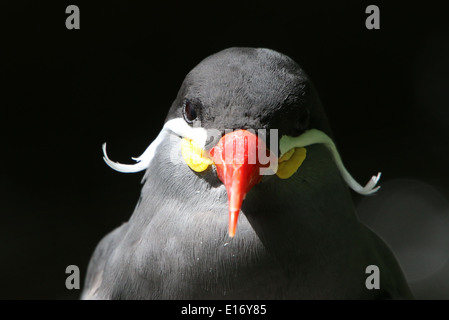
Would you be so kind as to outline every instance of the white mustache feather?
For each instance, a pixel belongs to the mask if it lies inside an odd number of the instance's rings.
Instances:
[[[363,195],[367,195],[375,193],[381,186],[376,187],[381,175],[381,171],[376,176],[372,176],[368,183],[363,187],[352,177],[343,164],[342,160],[332,139],[323,132],[316,129],[312,129],[307,131],[298,137],[284,136],[280,139],[280,148],[281,156],[293,148],[298,147],[303,147],[317,143],[324,144],[330,151],[339,170],[343,178],[350,188],[356,192]]]
[[[204,147],[207,139],[207,131],[202,128],[193,128],[186,123],[182,118],[176,118],[166,122],[161,131],[154,141],[149,145],[142,155],[136,158],[131,158],[138,163],[132,164],[123,164],[111,161],[108,156],[106,150],[106,142],[102,146],[103,154],[104,154],[103,158],[107,165],[118,172],[127,173],[136,173],[145,170],[149,167],[151,162],[154,157],[157,148],[161,143],[164,140],[171,134],[175,134],[181,137],[190,139],[195,141],[199,146]]]
[[[176,118],[166,122],[163,128],[157,137],[148,147],[141,156],[132,159],[138,163],[132,164],[123,164],[111,161],[108,156],[106,150],[106,143],[102,144],[103,158],[107,165],[118,172],[129,173],[139,172],[147,169],[154,157],[157,148],[163,140],[167,138],[170,134],[175,134],[183,138],[187,138],[193,140],[201,147],[205,146],[208,134],[206,129],[200,128],[193,128],[186,123],[182,118]],[[331,138],[321,131],[316,129],[312,129],[307,131],[298,137],[284,136],[280,139],[280,157],[293,148],[299,147],[303,147],[317,143],[324,144],[330,151],[339,170],[343,178],[350,188],[356,192],[363,195],[367,195],[375,193],[381,186],[376,187],[381,175],[380,171],[376,176],[372,176],[368,183],[363,187],[352,177],[345,167],[334,143]]]

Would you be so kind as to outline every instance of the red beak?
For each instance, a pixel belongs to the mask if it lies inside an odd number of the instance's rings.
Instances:
[[[260,164],[258,157],[258,149],[263,148],[267,150],[265,143],[254,134],[245,130],[239,130],[227,134],[223,136],[215,147],[210,150],[210,155],[216,166],[218,178],[222,181],[227,190],[229,207],[229,236],[234,237],[236,230],[238,217],[242,203],[248,191],[261,180],[260,168],[264,166]]]

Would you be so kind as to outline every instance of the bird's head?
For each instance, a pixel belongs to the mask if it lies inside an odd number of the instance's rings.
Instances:
[[[275,179],[289,179],[298,169],[307,157],[306,146],[318,143],[326,145],[330,151],[345,181],[356,191],[362,194],[370,194],[376,191],[379,175],[373,177],[365,187],[360,186],[349,174],[343,165],[334,143],[330,137],[329,127],[317,95],[308,77],[292,59],[275,51],[267,49],[239,48],[230,48],[210,56],[197,65],[186,77],[169,112],[162,132],[139,158],[132,158],[138,162],[133,165],[124,165],[110,161],[106,154],[105,143],[103,149],[106,163],[114,169],[123,172],[138,172],[147,168],[153,158],[159,144],[170,135],[174,134],[182,139],[180,148],[185,163],[198,174],[211,168],[225,186],[228,194],[229,218],[229,234],[232,238],[236,232],[237,220],[243,200],[248,192],[266,176],[271,176]]]

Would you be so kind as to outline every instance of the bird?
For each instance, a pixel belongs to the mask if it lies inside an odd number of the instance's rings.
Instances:
[[[105,236],[98,244],[89,262],[81,299],[339,299],[414,299],[398,262],[387,244],[359,220],[355,211],[351,191],[370,196],[379,191],[379,174],[372,177],[364,187],[356,182],[345,167],[337,149],[323,105],[311,80],[302,68],[291,58],[275,50],[264,48],[232,47],[207,56],[187,74],[175,99],[168,111],[162,130],[141,156],[133,159],[136,163],[124,164],[111,161],[103,144],[104,161],[113,169],[125,173],[144,172],[140,197],[129,220]],[[369,265],[379,269],[379,285],[374,288],[367,286]]]

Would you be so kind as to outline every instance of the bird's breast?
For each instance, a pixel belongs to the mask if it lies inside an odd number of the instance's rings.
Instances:
[[[275,284],[280,283],[269,277],[279,278],[282,273],[278,264],[265,248],[259,239],[244,215],[240,215],[239,230],[234,238],[229,238],[227,231],[227,211],[222,212],[198,209],[190,212],[184,211],[181,216],[169,210],[162,216],[156,215],[142,233],[140,240],[129,242],[135,247],[129,250],[131,263],[135,269],[135,273],[147,280],[152,286],[141,290],[159,294],[153,298],[224,298],[267,297],[277,290]]]

